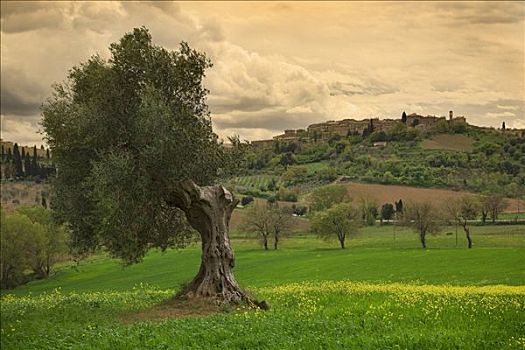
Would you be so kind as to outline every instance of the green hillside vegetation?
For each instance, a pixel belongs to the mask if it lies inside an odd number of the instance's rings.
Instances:
[[[276,195],[276,191],[269,187],[267,182],[256,181],[261,175],[273,181],[277,189],[284,186],[300,193],[317,186],[331,182],[338,178],[359,182],[403,185],[441,188],[482,193],[493,192],[509,197],[523,197],[525,190],[525,138],[515,134],[469,126],[465,129],[454,132],[449,130],[436,130],[426,131],[401,127],[385,132],[375,132],[367,136],[353,135],[342,137],[335,135],[327,141],[297,140],[290,141],[275,140],[273,148],[251,147],[245,152],[244,175],[229,182],[238,192],[266,197]],[[373,144],[377,141],[387,141],[386,146]]]

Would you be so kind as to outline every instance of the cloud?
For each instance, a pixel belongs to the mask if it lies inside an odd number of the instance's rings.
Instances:
[[[51,93],[51,85],[64,79],[68,69],[96,53],[108,59],[108,46],[134,27],[146,26],[151,31],[154,42],[169,49],[177,49],[181,40],[206,53],[215,65],[207,73],[205,84],[210,91],[208,100],[216,132],[223,136],[235,132],[248,139],[266,138],[286,128],[304,128],[310,123],[344,118],[399,117],[402,111],[443,115],[451,109],[476,124],[499,126],[502,115],[510,127],[525,116],[523,105],[524,3],[306,3],[300,6],[290,3],[84,2],[2,2],[1,26],[2,84],[2,120],[10,120],[11,136],[17,121],[21,130],[37,129],[40,103]]]
[[[47,92],[47,89],[41,86],[33,80],[28,77],[24,72],[16,68],[10,69],[7,67],[2,67],[1,92],[1,114],[5,115],[28,116],[33,116],[39,113],[39,109]]]
[[[21,120],[15,117],[8,117],[4,115],[1,115],[1,139],[16,142],[22,145],[35,145],[39,146],[43,144],[42,136],[38,132],[38,121]]]
[[[43,29],[54,29],[63,27],[66,23],[66,15],[70,6],[66,3],[50,3],[34,1],[2,1],[0,6],[2,14],[1,23],[1,31],[5,33],[15,33]]]

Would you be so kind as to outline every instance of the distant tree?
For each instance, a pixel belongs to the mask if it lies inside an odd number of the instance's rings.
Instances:
[[[15,143],[13,147],[13,158],[14,172],[14,176],[17,178],[22,178],[24,174],[23,169],[23,160],[20,153],[19,148],[17,143]]]
[[[4,145],[1,145],[1,157],[2,163],[5,159],[5,155],[6,156],[5,152]]]
[[[50,158],[50,150],[49,149],[50,148],[46,149],[46,159],[49,160]]]
[[[6,155],[6,161],[9,162],[13,160],[13,157],[11,148],[8,148]]]
[[[242,226],[245,230],[253,231],[258,235],[265,250],[268,250],[268,242],[273,230],[271,213],[271,209],[269,203],[256,203],[245,210],[245,215],[243,221]]]
[[[17,213],[12,213],[8,214],[1,210],[0,231],[0,245],[1,249],[0,260],[0,288],[7,289],[12,288],[25,282],[27,278],[24,272],[30,268],[28,256],[27,252],[29,237],[32,237],[33,242],[39,241],[39,237],[43,236],[44,228],[40,225],[34,224],[24,215]]]
[[[499,214],[508,204],[506,200],[501,195],[497,194],[489,194],[491,195],[484,196],[481,201],[482,201],[482,221],[484,216],[486,220],[487,213],[489,214],[493,224],[497,219]]]
[[[268,185],[268,190],[271,191],[275,191],[277,188],[277,181],[272,177],[269,182]]]
[[[281,152],[281,145],[279,140],[277,139],[273,141],[273,150],[274,154],[280,154]]]
[[[33,148],[33,155],[31,161],[31,167],[30,165],[31,171],[33,176],[37,176],[39,173],[38,159],[37,155],[37,151],[36,144]]]
[[[441,229],[440,223],[441,221],[441,215],[436,207],[435,207],[429,202],[412,202],[407,204],[403,211],[401,224],[412,229],[418,233],[421,244],[423,248],[426,248],[426,235],[429,233],[438,233]]]
[[[343,250],[345,247],[345,241],[348,235],[353,235],[357,234],[360,226],[359,211],[353,207],[350,203],[339,203],[324,211],[318,212],[311,218],[311,225],[312,231],[319,235],[321,238],[328,239],[337,238]]]
[[[502,130],[505,130],[506,128],[505,121],[503,121],[502,124]]]
[[[394,206],[390,203],[386,203],[382,205],[381,210],[381,220],[389,220],[393,217],[394,211]]]
[[[378,208],[377,210],[378,205],[376,201],[372,199],[366,198],[360,198],[359,203],[359,209],[361,213],[361,217],[364,223],[369,226],[373,226],[375,224],[377,216],[378,216]]]
[[[453,221],[462,226],[467,238],[468,246],[469,249],[472,248],[472,242],[471,233],[468,221],[475,219],[480,211],[480,204],[478,200],[474,197],[470,196],[465,196],[461,198],[456,200],[450,200],[445,203],[445,208],[446,212]]]
[[[314,211],[321,211],[329,208],[336,204],[351,200],[350,199],[347,190],[345,186],[340,184],[334,184],[316,188],[312,193],[310,197],[311,201],[311,209]]]
[[[295,160],[292,153],[290,152],[286,152],[288,153],[283,154],[280,159],[279,164],[283,165],[285,168],[286,170],[289,165],[295,164]]]
[[[34,175],[33,174],[31,164],[31,159],[29,153],[26,153],[24,159],[24,173],[26,177]]]
[[[403,203],[401,199],[399,201],[395,202],[395,212],[399,214],[403,212]]]
[[[270,226],[273,231],[274,243],[274,249],[277,250],[278,248],[278,244],[280,241],[283,233],[290,229],[291,225],[291,216],[292,210],[285,206],[280,207],[276,202],[275,204],[270,206]]]
[[[407,116],[405,112],[406,111],[403,111],[401,119],[402,123],[406,124],[407,120]]]
[[[67,252],[67,235],[64,227],[56,224],[53,220],[51,212],[40,206],[32,207],[21,207],[17,209],[18,212],[28,217],[33,224],[39,224],[44,228],[43,235],[38,242],[34,242],[30,244],[27,250],[31,267],[38,277],[43,278],[49,276],[53,267]]]
[[[241,204],[242,206],[246,206],[252,202],[254,201],[252,200],[254,200],[252,196],[246,196],[241,199]]]

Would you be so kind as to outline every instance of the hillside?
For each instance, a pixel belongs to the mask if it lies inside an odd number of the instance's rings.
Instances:
[[[463,135],[440,134],[432,137],[428,139],[423,140],[421,144],[421,148],[432,149],[439,149],[459,151],[473,151],[473,144],[474,140],[470,137]]]
[[[516,130],[498,130],[476,127],[464,124],[462,128],[455,129],[446,127],[439,119],[436,125],[427,127],[408,127],[399,122],[390,128],[357,134],[351,132],[343,136],[344,132],[326,134],[321,138],[312,140],[308,131],[279,135],[265,144],[244,145],[245,156],[239,176],[229,181],[241,193],[262,197],[278,196],[277,189],[284,187],[300,194],[314,187],[331,182],[340,177],[355,182],[433,188],[476,193],[496,193],[507,197],[522,198],[525,194],[525,138]],[[259,179],[258,183],[247,181],[251,177]]]

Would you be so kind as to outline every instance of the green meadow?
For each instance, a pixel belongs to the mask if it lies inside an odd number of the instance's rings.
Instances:
[[[31,283],[4,294],[1,303],[1,349],[137,349],[141,348],[156,349],[347,349],[351,348],[388,349],[448,349],[453,348],[524,349],[525,343],[525,225],[473,227],[474,248],[468,250],[461,229],[456,243],[455,227],[449,227],[442,234],[428,238],[429,249],[421,249],[415,233],[393,226],[366,227],[359,236],[350,238],[344,251],[335,242],[323,241],[314,236],[296,234],[285,239],[278,250],[263,251],[256,238],[245,238],[240,232],[233,239],[236,256],[236,276],[240,283],[259,299],[264,299],[272,306],[269,311],[258,311],[245,308],[218,307],[217,311],[169,317],[135,317],[140,313],[162,305],[197,272],[200,256],[200,246],[196,244],[183,250],[149,253],[141,264],[124,266],[117,260],[101,255],[84,260],[78,266],[67,264],[60,266],[51,278]]]

